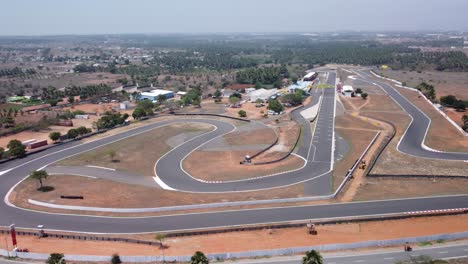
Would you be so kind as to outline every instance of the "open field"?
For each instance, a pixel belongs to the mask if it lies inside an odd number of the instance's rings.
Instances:
[[[437,150],[449,151],[468,152],[468,137],[465,137],[457,130],[439,113],[423,98],[419,97],[418,93],[406,89],[400,88],[397,90],[415,105],[428,116],[432,119],[432,120],[426,139],[426,145]]]
[[[360,110],[364,112],[369,111],[378,111],[399,112],[403,112],[403,110],[387,95],[373,95],[368,97],[372,100],[370,100],[370,103],[365,106],[361,109]]]
[[[248,102],[243,104],[242,104],[240,108],[229,108],[231,107],[226,108],[226,114],[232,116],[239,117],[238,111],[243,110],[247,113],[247,118],[250,119],[262,119],[263,115],[267,113],[267,108],[266,104],[262,107],[256,107],[256,105],[257,104]],[[229,100],[225,99],[224,100],[228,102],[228,101]]]
[[[244,159],[246,152],[244,151],[195,151],[183,163],[184,169],[196,178],[209,181],[221,181],[238,180],[262,176],[284,172],[302,167],[304,163],[304,160],[292,155],[280,162],[266,165],[241,165],[240,162]],[[204,165],[200,166],[201,161],[203,161]]]
[[[425,236],[435,234],[461,232],[466,231],[468,227],[468,215],[411,218],[398,220],[389,220],[378,222],[362,222],[345,224],[317,226],[318,235],[314,236],[308,235],[306,227],[281,229],[237,232],[196,236],[169,238],[165,240],[166,248],[164,252],[166,256],[181,255],[191,255],[196,251],[201,251],[205,253],[236,252],[293,247],[297,247],[341,243],[349,243],[361,241],[394,239],[405,237]],[[61,252],[66,254],[111,255],[115,253],[122,255],[159,255],[163,253],[160,247],[116,242],[92,241],[83,241],[49,238],[43,238],[24,236],[18,236],[18,243],[23,248],[27,248],[32,252],[42,253]],[[141,239],[154,241],[154,233],[131,236]],[[422,245],[410,245],[414,248],[424,247]],[[433,242],[435,244],[447,242],[445,241]],[[2,235],[0,239],[10,239]],[[0,247],[6,247],[3,242]]]
[[[302,184],[287,187],[261,191],[234,193],[224,193],[221,195],[217,193],[187,193],[163,190],[156,186],[146,186],[132,185],[106,180],[78,176],[58,175],[52,175],[47,179],[45,184],[56,188],[50,192],[40,192],[36,190],[38,186],[38,182],[33,180],[25,180],[16,187],[9,200],[19,206],[26,208],[32,208],[49,211],[61,211],[32,205],[28,203],[27,199],[61,204],[100,207],[135,208],[160,207],[169,206],[208,203],[219,202],[272,199],[277,198],[302,197],[304,192],[304,188]],[[82,195],[84,200],[77,200],[59,199],[64,194]],[[101,195],[104,193],[111,193],[115,195]],[[100,214],[95,212],[90,214]]]
[[[422,82],[426,82],[435,86],[436,92],[436,96],[439,98],[450,94],[454,95],[458,98],[468,100],[468,72],[437,72],[425,71],[420,73],[416,71],[402,71],[386,70],[384,71],[380,71],[382,74],[390,78],[398,80],[402,82],[406,82],[407,86],[414,87],[418,85]]]
[[[380,178],[366,177],[365,181],[360,186],[353,200],[357,201],[390,199],[397,198],[405,198],[431,196],[443,195],[464,194],[468,193],[468,179],[445,179],[435,178],[437,179],[429,178],[416,179],[406,178]]]
[[[181,123],[163,127],[123,140],[104,146],[92,151],[88,152],[59,161],[56,165],[69,166],[81,166],[90,165],[106,167],[138,174],[145,176],[154,176],[154,164],[161,156],[172,148],[167,142],[168,139],[179,134],[193,132],[200,132],[212,130],[210,126],[202,124],[186,123]],[[108,154],[115,150],[115,160],[119,162],[112,161]]]

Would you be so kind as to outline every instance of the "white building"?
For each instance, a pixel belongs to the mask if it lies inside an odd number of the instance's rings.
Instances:
[[[265,101],[269,99],[269,98],[277,93],[277,89],[271,89],[267,90],[267,89],[262,88],[251,92],[247,94],[249,97],[251,102],[254,102],[258,100],[259,99]]]
[[[174,97],[174,93],[173,91],[158,89],[147,92],[142,92],[139,97],[139,100],[146,100],[157,101],[157,100],[160,95],[164,95],[166,98],[167,99]]]

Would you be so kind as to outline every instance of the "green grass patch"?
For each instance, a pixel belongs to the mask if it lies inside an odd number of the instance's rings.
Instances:
[[[420,241],[419,246],[430,246],[434,244],[430,241],[423,241],[425,242],[421,242]]]

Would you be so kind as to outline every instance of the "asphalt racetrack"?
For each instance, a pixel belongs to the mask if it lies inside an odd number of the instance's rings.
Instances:
[[[161,180],[171,188],[183,191],[206,192],[246,191],[279,187],[300,182],[321,179],[315,186],[326,194],[330,192],[330,174],[333,158],[333,122],[335,103],[335,89],[325,89],[316,125],[321,132],[313,134],[306,130],[301,146],[295,151],[308,161],[303,169],[277,175],[244,181],[217,183],[205,183],[192,178],[181,169],[179,164],[183,157],[207,141],[231,131],[234,127],[227,122],[211,119],[183,119],[162,121],[83,144],[79,141],[54,148],[0,165],[0,192],[5,198],[0,207],[0,226],[7,226],[15,222],[17,227],[34,228],[41,223],[48,229],[100,233],[133,233],[190,229],[302,220],[371,215],[382,215],[415,211],[462,208],[468,207],[468,195],[350,203],[244,210],[152,217],[109,217],[55,214],[27,210],[15,207],[8,202],[8,193],[12,188],[32,171],[42,168],[63,158],[90,150],[173,122],[202,122],[211,124],[218,128],[191,140],[174,149],[160,159],[156,167],[156,173]],[[426,151],[418,152],[418,142],[414,144],[409,140],[402,140],[400,146],[401,150],[416,151],[412,154],[434,155]],[[463,159],[468,154],[439,153],[434,152],[442,157]],[[424,131],[427,126],[406,133],[416,133],[415,141],[420,139],[419,131]],[[334,84],[336,76],[334,72],[330,72],[328,80],[329,84]],[[302,124],[308,122],[293,114],[295,119]],[[426,124],[425,122],[412,122],[418,126]],[[414,113],[408,105],[409,114]]]

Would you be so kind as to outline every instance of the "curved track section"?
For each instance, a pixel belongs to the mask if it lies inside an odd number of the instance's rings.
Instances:
[[[468,195],[454,196],[404,199],[396,200],[331,204],[244,210],[174,215],[155,217],[108,217],[58,214],[41,212],[16,208],[9,205],[7,200],[0,205],[0,226],[7,226],[15,222],[18,228],[34,228],[41,223],[51,230],[76,231],[94,233],[135,233],[182,230],[279,222],[311,219],[338,218],[369,215],[385,215],[417,211],[464,208],[468,208]],[[77,142],[44,151],[19,160],[0,165],[0,192],[3,196],[18,182],[32,171],[38,169],[63,158],[81,153],[120,140],[169,124],[174,121],[163,121],[138,128],[84,144]],[[310,164],[319,163],[324,163],[327,168],[331,168],[333,133],[327,133],[333,129],[329,122],[333,120],[334,98],[334,89],[326,89],[332,92],[323,91],[327,94],[323,100],[317,123],[319,128],[314,135],[310,134],[312,144],[306,147],[304,143],[297,151],[299,155],[306,154]],[[227,132],[233,128],[225,122],[214,120],[189,119],[190,121],[210,123],[219,128],[199,137],[208,140]],[[191,142],[187,142],[187,146],[181,145],[182,149],[174,158],[183,157],[183,154],[203,143],[196,138]],[[180,182],[178,176],[171,178],[172,171],[168,171],[168,176],[160,175],[166,180],[173,180],[176,185],[191,188],[185,185],[188,178],[184,174]],[[318,173],[315,166],[305,168],[302,177],[312,177]],[[249,189],[250,182],[242,182],[242,188]],[[229,189],[235,186],[212,185],[220,187],[217,191],[223,188]],[[213,188],[207,185],[196,183],[199,188]],[[282,178],[295,177],[290,174],[284,174]],[[329,193],[329,182],[325,189]],[[269,176],[268,181],[275,178]],[[286,183],[281,180],[281,184]]]
[[[433,159],[455,160],[468,161],[468,153],[456,152],[445,152],[432,150],[424,144],[427,133],[431,123],[431,119],[395,89],[388,84],[384,82],[373,80],[370,72],[361,70],[359,71],[355,71],[364,78],[358,78],[356,79],[372,84],[376,84],[380,87],[411,117],[412,121],[398,144],[397,149],[406,154],[419,157]]]
[[[220,182],[213,183],[201,181],[190,176],[187,172],[183,170],[181,163],[187,155],[209,141],[214,139],[212,134],[205,135],[192,140],[170,151],[159,160],[155,167],[155,173],[160,180],[171,189],[187,192],[219,193],[226,192],[238,192],[262,190],[287,186],[316,179],[323,176],[329,180],[319,181],[313,184],[321,185],[316,190],[321,190],[315,195],[321,195],[330,193],[330,176],[332,159],[333,131],[335,99],[335,89],[326,89],[319,112],[316,131],[313,136],[310,129],[310,123],[302,117],[298,111],[293,112],[293,119],[299,122],[304,128],[302,143],[296,153],[306,159],[306,165],[300,169],[284,173],[244,180]],[[336,78],[335,73],[330,73],[328,80],[329,84],[334,85]],[[224,133],[219,135],[229,132],[227,127],[221,126],[217,129]],[[306,108],[314,105],[318,102],[316,98]],[[204,166],[201,162],[199,166]]]

